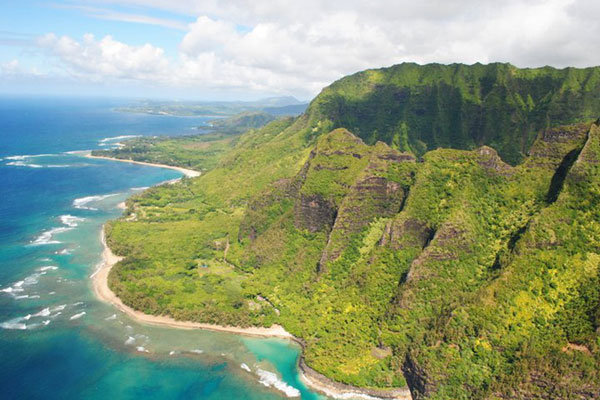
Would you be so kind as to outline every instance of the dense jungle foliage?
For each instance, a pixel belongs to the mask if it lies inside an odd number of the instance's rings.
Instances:
[[[186,141],[139,150],[142,156],[158,159],[178,153],[182,158],[160,162],[182,165],[189,156],[189,166],[205,172],[199,177],[150,189],[129,199],[124,217],[107,225],[108,243],[116,253],[125,257],[112,271],[108,283],[125,303],[146,313],[168,315],[180,319],[239,326],[280,324],[306,342],[305,363],[332,379],[362,387],[391,388],[408,384],[414,398],[451,399],[565,398],[600,398],[600,126],[600,69],[519,69],[507,64],[475,65],[404,65],[362,72],[341,80],[324,89],[301,117],[280,119],[233,139],[184,139],[211,144],[203,150],[185,147]],[[121,157],[129,146],[106,154]]]

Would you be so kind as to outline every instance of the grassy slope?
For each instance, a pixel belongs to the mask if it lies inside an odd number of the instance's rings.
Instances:
[[[560,187],[557,170],[566,155],[581,148],[588,125],[548,132],[537,140],[528,159],[517,167],[506,166],[489,147],[471,151],[441,149],[426,153],[422,164],[382,143],[369,147],[345,130],[330,130],[364,110],[358,129],[391,126],[370,114],[371,105],[324,118],[332,99],[343,95],[347,102],[362,97],[367,86],[371,98],[380,91],[372,82],[400,86],[431,82],[406,73],[409,64],[390,76],[392,70],[366,72],[334,84],[313,102],[306,116],[278,121],[245,134],[214,162],[218,165],[199,178],[150,190],[128,202],[128,214],[135,214],[135,221],[118,220],[109,225],[109,242],[117,253],[127,256],[110,277],[110,285],[125,302],[148,313],[169,314],[177,318],[238,325],[279,323],[307,341],[306,361],[310,366],[337,380],[362,386],[385,387],[403,385],[405,374],[413,388],[428,396],[462,398],[501,395],[513,386],[525,393],[544,389],[530,376],[542,376],[560,390],[571,393],[568,385],[556,384],[558,365],[575,365],[579,383],[597,390],[597,377],[589,372],[598,366],[594,314],[593,274],[567,273],[564,287],[541,276],[543,284],[524,287],[525,300],[504,281],[533,282],[544,269],[519,252],[539,221],[564,202],[575,166],[556,202],[549,193]],[[525,75],[531,92],[540,91],[538,79],[550,82],[556,76],[589,75],[586,85],[594,82],[595,70],[569,72],[550,70],[521,71],[509,68],[513,76]],[[545,109],[546,121],[585,118],[596,105],[597,90],[584,95],[578,113],[556,116]],[[585,343],[591,353],[553,351],[567,342]],[[483,77],[509,67],[502,66],[477,67],[465,74]],[[403,143],[381,131],[377,135],[403,150],[411,140],[410,129]],[[591,249],[580,241],[568,251],[582,259]],[[594,194],[594,186],[582,186],[573,198],[582,200]],[[389,98],[377,108],[392,116],[397,104]],[[546,264],[556,267],[561,261],[542,248]],[[451,75],[464,67],[428,66]],[[569,211],[579,218],[589,218],[590,208]],[[528,322],[546,308],[543,325]],[[560,288],[559,294],[546,296],[552,282]],[[518,131],[527,133],[535,126],[525,122]],[[564,93],[553,97],[557,106]],[[431,83],[442,79],[433,74]],[[474,141],[458,147],[473,147]]]
[[[92,150],[92,155],[109,157],[169,165],[203,171],[211,169],[215,167],[221,155],[231,148],[238,136],[220,133],[207,134],[172,138],[162,137],[155,138],[143,137],[127,140],[121,148],[106,150]]]

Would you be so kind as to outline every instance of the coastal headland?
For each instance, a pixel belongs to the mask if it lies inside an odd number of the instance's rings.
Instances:
[[[115,307],[136,321],[146,324],[162,326],[178,329],[201,329],[257,337],[264,337],[279,338],[294,341],[304,348],[303,340],[292,335],[281,326],[276,324],[268,328],[262,327],[246,327],[226,326],[188,321],[180,321],[168,316],[149,315],[125,305],[122,301],[110,288],[108,284],[108,277],[113,266],[124,258],[114,254],[106,242],[104,226],[101,231],[101,241],[103,246],[102,261],[99,267],[91,276],[93,292],[98,299]],[[301,379],[307,386],[316,391],[331,397],[348,399],[357,398],[411,400],[412,396],[407,387],[386,390],[355,387],[334,381],[321,374],[309,367],[301,356],[298,365]],[[199,172],[178,167],[106,157],[93,156],[89,154],[84,157],[125,162],[177,170],[189,177],[200,176]]]

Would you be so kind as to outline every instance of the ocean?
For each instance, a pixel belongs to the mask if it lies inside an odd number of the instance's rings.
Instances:
[[[311,391],[300,381],[296,364],[300,351],[296,344],[280,339],[249,338],[233,334],[140,325],[109,305],[97,301],[92,293],[90,279],[101,260],[100,230],[103,223],[120,215],[117,205],[129,196],[155,184],[180,177],[180,173],[172,170],[82,157],[80,151],[112,146],[125,138],[140,135],[187,135],[196,132],[194,128],[205,123],[207,118],[160,116],[117,112],[113,109],[125,103],[118,100],[39,98],[33,99],[0,97],[0,360],[1,399],[277,399],[300,396],[304,399],[325,399]]]

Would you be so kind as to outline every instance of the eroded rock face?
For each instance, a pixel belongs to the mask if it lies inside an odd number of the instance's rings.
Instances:
[[[323,270],[326,264],[338,258],[350,240],[351,235],[359,232],[370,224],[376,218],[385,218],[394,216],[399,212],[408,192],[400,183],[391,179],[386,173],[392,165],[404,162],[414,163],[415,159],[412,155],[394,150],[382,143],[378,143],[370,157],[369,163],[359,176],[343,200],[340,207],[326,246],[319,263],[319,271]]]
[[[324,229],[329,231],[333,225],[337,212],[336,207],[329,201],[318,195],[311,195],[309,196],[301,194],[296,203],[294,211],[296,226],[300,229],[305,229],[311,232],[316,232]]]
[[[420,367],[414,358],[409,352],[406,357],[405,361],[402,366],[402,371],[410,389],[413,400],[417,400],[426,398],[431,395],[435,388],[434,383],[430,381],[424,369]]]
[[[433,230],[428,227],[426,223],[413,218],[401,216],[388,223],[383,236],[380,242],[381,246],[389,245],[392,249],[397,250],[408,247],[414,246],[424,248],[431,239],[433,235]]]
[[[583,123],[584,124],[565,126],[549,129],[541,132],[531,148],[526,164],[528,166],[555,169],[559,166],[569,151],[567,149],[574,148],[573,143],[580,143],[582,146],[586,139],[591,125]]]
[[[490,147],[486,146],[482,146],[476,150],[477,154],[480,156],[478,161],[479,165],[486,169],[486,170],[495,172],[504,175],[508,175],[512,173],[513,168],[502,160],[498,154],[497,151]]]

